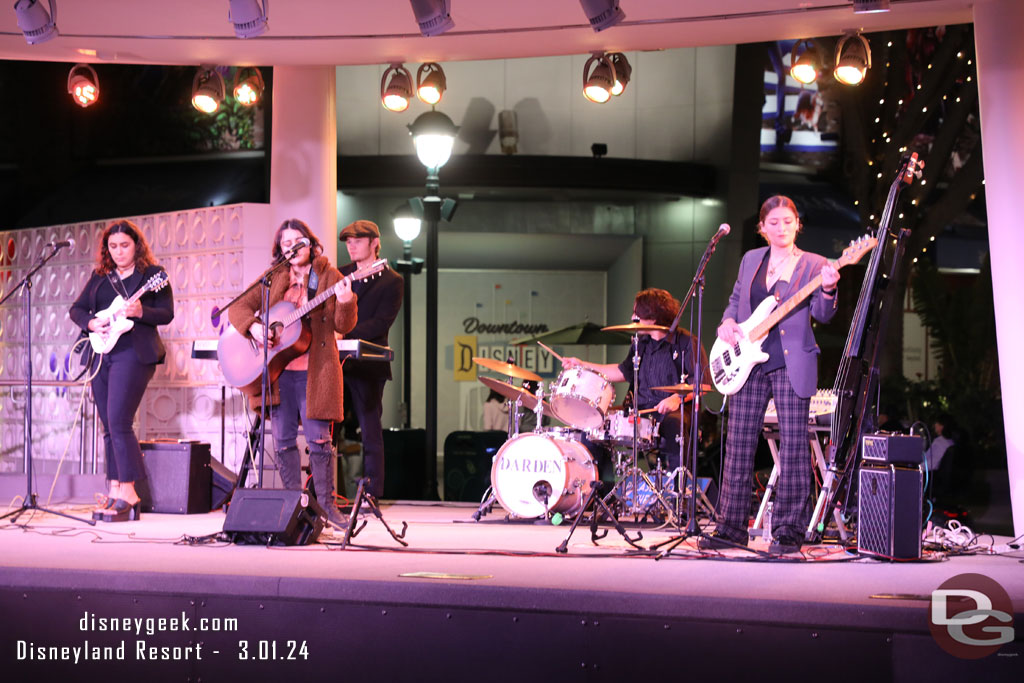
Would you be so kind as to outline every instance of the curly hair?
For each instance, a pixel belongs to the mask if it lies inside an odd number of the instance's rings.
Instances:
[[[110,254],[108,246],[108,238],[114,234],[126,234],[135,242],[135,267],[140,273],[150,266],[157,265],[158,263],[144,235],[134,223],[126,219],[121,219],[111,223],[103,232],[98,247],[96,273],[100,275],[105,275],[114,271],[117,267]]]
[[[283,252],[280,245],[283,232],[288,229],[294,230],[300,232],[304,238],[308,239],[310,243],[310,262],[323,253],[323,248],[320,241],[311,230],[307,224],[298,219],[292,218],[284,221],[278,228],[274,237],[274,242],[272,250],[272,260],[277,261],[282,256]]]
[[[672,323],[680,304],[667,290],[656,288],[649,288],[639,292],[635,297],[634,306],[634,312],[637,317],[647,320],[654,320],[655,324],[666,326]]]

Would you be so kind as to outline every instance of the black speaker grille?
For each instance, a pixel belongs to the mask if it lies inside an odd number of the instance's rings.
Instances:
[[[892,556],[892,482],[889,469],[875,470],[864,468],[860,470],[858,546],[861,551]]]

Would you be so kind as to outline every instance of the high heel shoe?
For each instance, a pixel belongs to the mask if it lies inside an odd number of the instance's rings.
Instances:
[[[103,511],[102,521],[111,522],[138,521],[141,517],[141,500],[137,501],[133,504],[121,499],[117,499],[109,509]]]
[[[92,514],[92,519],[95,521],[102,521],[105,512],[112,508],[116,500],[116,498],[107,495],[103,504],[93,509]]]

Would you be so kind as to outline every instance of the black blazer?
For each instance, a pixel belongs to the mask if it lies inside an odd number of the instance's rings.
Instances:
[[[167,325],[174,319],[174,304],[171,286],[169,284],[155,292],[147,292],[139,298],[142,309],[142,318],[131,318],[135,323],[134,327],[127,333],[131,339],[138,358],[141,363],[150,365],[163,363],[166,353],[164,346],[157,331],[157,325]],[[97,311],[97,293],[101,284],[107,280],[106,275],[101,275],[94,271],[77,299],[72,305],[69,311],[70,318],[84,331],[88,334],[88,325]],[[137,290],[154,275],[164,270],[161,266],[155,265],[145,269],[138,284],[131,293]]]
[[[355,327],[344,336],[348,339],[359,339],[382,345],[388,346],[388,332],[395,320],[401,308],[403,296],[403,277],[389,267],[373,278],[362,282],[353,282],[352,289],[357,296],[358,319]],[[390,362],[380,361],[367,361],[361,362],[350,359],[345,361],[343,368],[345,376],[391,380],[392,376]],[[357,270],[356,264],[350,263],[339,269],[344,276]]]

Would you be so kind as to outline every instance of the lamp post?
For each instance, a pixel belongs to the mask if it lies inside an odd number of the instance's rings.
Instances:
[[[402,204],[393,213],[393,222],[396,235],[403,240],[403,258],[395,265],[404,278],[403,308],[403,428],[407,429],[411,428],[411,366],[412,344],[411,317],[411,276],[421,272],[424,260],[412,258],[412,242],[420,234],[422,220],[414,215],[412,208],[407,204]]]
[[[422,200],[422,215],[427,233],[426,257],[427,277],[426,306],[426,389],[425,444],[427,459],[427,483],[426,498],[438,500],[437,487],[437,365],[438,247],[438,228],[442,216],[449,220],[455,209],[455,200],[442,200],[439,196],[439,170],[449,159],[458,129],[447,115],[437,111],[431,111],[420,115],[409,127],[418,158],[427,170],[426,193]]]

